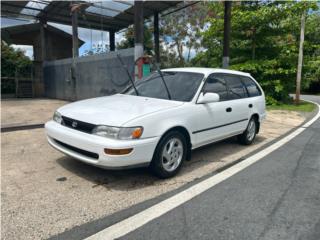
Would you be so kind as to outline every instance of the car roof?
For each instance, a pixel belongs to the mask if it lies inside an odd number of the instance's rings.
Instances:
[[[190,67],[187,67],[183,68],[174,68],[164,69],[160,71],[169,71],[182,72],[186,72],[201,73],[207,76],[212,73],[225,73],[236,74],[246,76],[250,76],[250,74],[249,73],[233,70],[224,69],[216,68],[208,68]]]

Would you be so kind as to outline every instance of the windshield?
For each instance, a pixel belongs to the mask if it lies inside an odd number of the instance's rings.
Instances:
[[[191,101],[197,90],[204,76],[204,75],[199,73],[185,72],[173,72],[162,72],[164,80],[168,87],[172,100],[181,101],[188,102],[186,101]],[[140,96],[150,97],[153,98],[168,99],[168,94],[160,75],[156,72],[153,73],[144,79],[134,82]],[[131,86],[123,92],[123,94],[136,95],[135,91]]]

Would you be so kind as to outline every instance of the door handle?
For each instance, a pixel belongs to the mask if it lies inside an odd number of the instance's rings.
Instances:
[[[230,107],[226,109],[226,112],[232,112],[232,108]]]
[[[251,104],[248,105],[250,109],[251,108],[254,106]]]

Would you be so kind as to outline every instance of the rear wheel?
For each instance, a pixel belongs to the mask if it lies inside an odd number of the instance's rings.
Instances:
[[[187,143],[185,138],[183,134],[178,131],[173,131],[166,134],[159,142],[154,154],[152,161],[150,165],[151,170],[155,173],[155,175],[161,178],[167,178],[172,177],[177,174],[186,158],[187,148]]]
[[[247,127],[245,131],[240,135],[238,137],[239,142],[244,145],[248,145],[252,144],[255,138],[257,132],[257,128],[258,124],[256,118],[254,117],[252,117],[249,122]]]

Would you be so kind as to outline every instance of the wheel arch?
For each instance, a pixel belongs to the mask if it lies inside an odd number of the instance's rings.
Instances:
[[[253,113],[255,114],[252,114],[251,118],[254,118],[256,120],[257,128],[256,133],[258,134],[260,130],[260,117],[258,113]]]
[[[189,132],[186,127],[179,125],[178,126],[174,126],[165,131],[162,135],[160,139],[161,139],[168,133],[172,131],[177,131],[184,135],[186,139],[187,143],[187,154],[186,159],[189,160],[190,160],[191,156],[191,152],[192,146],[191,137]]]

